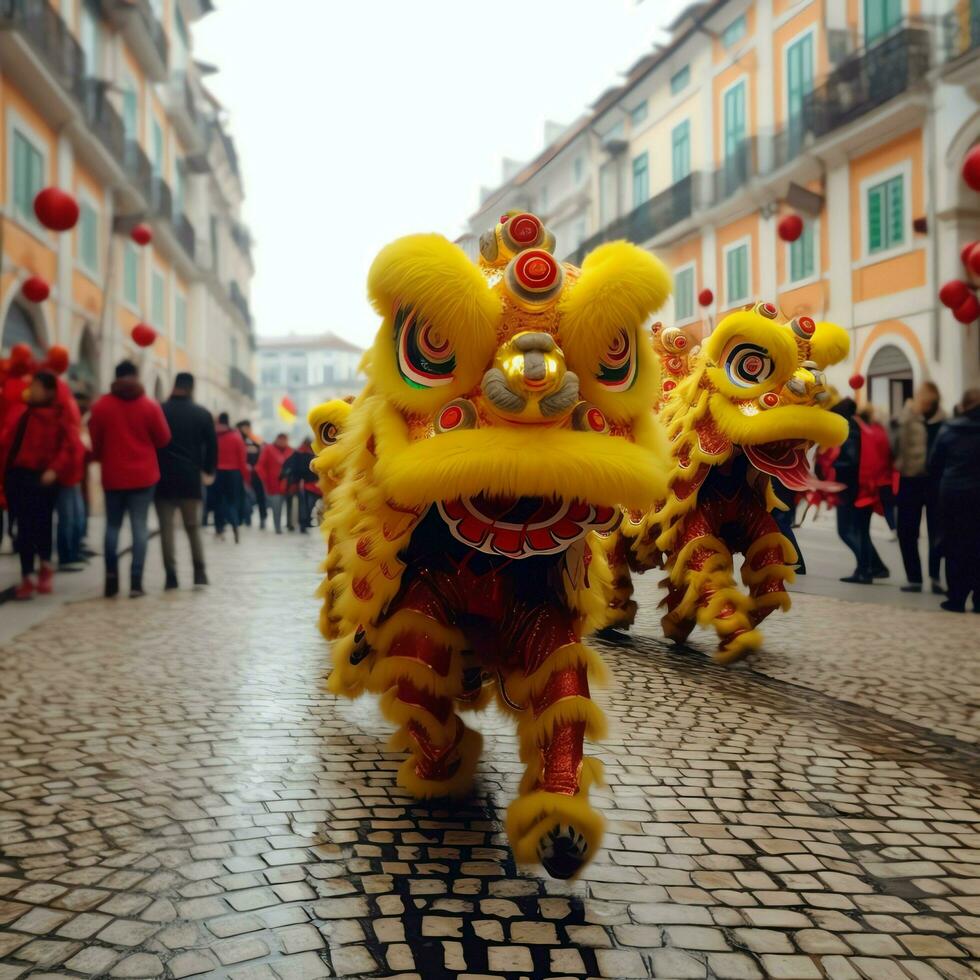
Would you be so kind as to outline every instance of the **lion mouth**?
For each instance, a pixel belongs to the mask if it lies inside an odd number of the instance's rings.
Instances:
[[[789,490],[802,491],[818,488],[823,484],[811,471],[806,455],[808,443],[801,440],[781,440],[757,445],[746,445],[742,447],[749,460],[755,468],[777,479]]]

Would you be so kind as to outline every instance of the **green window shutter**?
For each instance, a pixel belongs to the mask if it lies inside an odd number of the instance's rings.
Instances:
[[[790,281],[795,282],[811,277],[815,272],[815,236],[812,224],[806,223],[800,237],[790,245]]]
[[[645,152],[634,158],[632,167],[633,177],[633,208],[637,207],[649,198],[649,185],[648,154]]]
[[[728,290],[727,301],[731,304],[745,299],[748,294],[748,248],[745,244],[729,250],[726,257],[727,286]]]
[[[86,202],[82,202],[80,209],[79,232],[79,259],[84,268],[91,272],[98,272],[98,215],[94,208]]]
[[[887,188],[888,231],[887,238],[889,247],[894,247],[903,243],[905,238],[904,207],[904,179],[900,176],[888,181]]]
[[[139,258],[134,245],[127,242],[124,253],[124,297],[127,302],[134,306],[139,306],[139,275],[138,266]]]
[[[186,348],[187,342],[187,305],[186,298],[182,295],[178,294],[175,299],[174,315],[175,335],[175,341],[177,345],[182,348]]]
[[[683,320],[691,318],[694,312],[694,298],[693,294],[694,284],[694,269],[689,267],[680,271],[676,274],[674,283],[675,305],[675,316],[677,320]]]
[[[814,60],[813,55],[813,35],[809,34],[796,42],[787,49],[787,88],[788,116],[790,123],[798,120],[802,113],[804,97],[813,89]]]
[[[690,120],[685,120],[672,129],[672,181],[675,183],[690,175]]]
[[[868,190],[868,252],[878,251],[886,247],[884,238],[883,217],[883,201],[884,193],[882,184]]]
[[[671,76],[670,81],[670,88],[671,94],[676,94],[684,89],[688,85],[690,78],[690,66],[684,66]]]
[[[44,185],[44,163],[42,155],[22,133],[14,129],[13,163],[14,207],[17,214],[28,221],[36,223],[33,207],[34,198]]]
[[[743,80],[726,92],[724,98],[724,146],[726,159],[735,156],[745,137],[745,84]]]
[[[154,270],[152,277],[152,288],[151,305],[153,325],[163,330],[165,327],[165,286],[163,276]]]

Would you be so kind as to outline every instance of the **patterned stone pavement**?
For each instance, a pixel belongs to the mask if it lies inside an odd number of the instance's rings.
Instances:
[[[499,820],[520,776],[515,740],[506,721],[491,711],[478,721],[487,738],[476,795],[454,807],[413,803],[393,785],[398,758],[384,751],[385,725],[369,702],[338,703],[320,690],[324,650],[313,628],[316,543],[253,536],[239,548],[214,549],[215,583],[209,591],[66,605],[0,650],[0,980],[22,976],[302,978],[324,977],[480,977],[961,978],[980,972],[980,796],[976,745],[976,620],[801,596],[793,613],[769,627],[770,650],[736,669],[715,668],[695,650],[711,648],[710,636],[696,634],[689,652],[672,652],[658,638],[652,576],[639,589],[647,608],[635,637],[606,649],[617,684],[603,696],[613,731],[600,750],[610,784],[597,795],[610,823],[605,849],[577,883],[554,882],[513,866]]]

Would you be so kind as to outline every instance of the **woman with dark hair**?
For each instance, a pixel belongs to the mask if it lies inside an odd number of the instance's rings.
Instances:
[[[0,434],[0,472],[6,497],[18,527],[17,546],[20,558],[22,580],[15,592],[15,598],[22,600],[31,599],[35,593],[51,593],[53,584],[52,553],[53,514],[58,494],[58,481],[68,478],[81,461],[84,451],[75,421],[59,399],[56,375],[48,372],[37,372],[34,376],[22,404],[14,404],[5,417],[4,431]],[[39,560],[38,579],[34,580],[35,560]]]

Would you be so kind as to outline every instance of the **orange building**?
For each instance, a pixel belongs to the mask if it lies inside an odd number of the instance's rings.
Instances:
[[[125,356],[140,362],[147,391],[162,398],[179,370],[192,370],[198,377],[198,400],[212,409],[245,415],[254,405],[253,362],[254,335],[247,298],[252,272],[248,235],[239,217],[243,192],[235,148],[219,123],[217,108],[192,57],[190,25],[211,9],[205,0],[18,0],[0,5],[0,186],[2,190],[2,269],[0,273],[0,351],[24,341],[39,353],[55,342],[67,346],[72,356],[71,379],[78,388],[105,390],[114,364]],[[73,231],[57,235],[40,226],[32,210],[35,193],[52,184],[74,194],[81,216]],[[48,301],[34,305],[20,291],[25,278],[39,274],[52,286]],[[136,348],[129,334],[138,322],[149,323],[158,335],[152,348]],[[151,226],[152,243],[140,248],[129,235],[139,222]]]
[[[980,238],[980,197],[959,179],[959,161],[980,138],[980,4],[977,0],[715,0],[692,5],[669,26],[672,38],[631,67],[622,84],[604,93],[583,117],[558,133],[541,154],[484,197],[461,243],[467,245],[504,210],[525,207],[543,215],[558,237],[558,247],[574,262],[604,240],[626,238],[657,251],[675,271],[675,293],[663,319],[707,331],[726,312],[756,298],[776,301],[787,317],[804,313],[840,323],[852,331],[852,355],[833,375],[839,386],[855,371],[869,378],[862,395],[892,414],[921,379],[936,380],[949,406],[980,379],[980,324],[961,325],[937,301],[940,284],[963,275],[959,254],[964,243]],[[791,212],[805,219],[803,235],[791,245],[779,239],[779,218]],[[702,307],[697,296],[710,288],[714,302]]]

